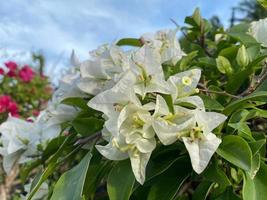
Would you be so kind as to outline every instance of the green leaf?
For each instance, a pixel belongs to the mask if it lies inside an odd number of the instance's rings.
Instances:
[[[192,52],[182,58],[179,66],[180,70],[183,71],[187,69],[189,69],[187,68],[191,65],[189,63],[198,55],[198,51],[192,51]]]
[[[255,154],[252,158],[252,163],[251,170],[247,173],[249,174],[251,179],[255,179],[253,178],[255,177],[257,173],[260,168],[260,164],[261,158],[259,153]]]
[[[213,183],[208,181],[204,181],[200,183],[193,194],[192,200],[205,200],[207,198],[210,191],[213,185]]]
[[[229,115],[234,111],[238,110],[239,109],[243,108],[243,105],[247,103],[249,101],[260,101],[267,102],[267,92],[265,91],[261,91],[253,93],[252,94],[235,101],[234,101],[231,103],[226,107],[225,108],[223,112],[224,114]]]
[[[52,195],[51,200],[81,200],[82,198],[82,193],[86,176],[87,172],[90,162],[92,156],[89,152],[81,161],[81,162],[70,170],[64,173],[59,179],[56,184]]]
[[[241,68],[245,68],[249,63],[249,56],[246,48],[243,44],[239,49],[237,55],[236,60],[238,64]]]
[[[199,95],[202,99],[204,102],[205,108],[212,111],[222,111],[224,108],[219,102],[212,98],[206,95],[200,94]]]
[[[222,142],[216,152],[222,157],[226,160],[235,165],[247,171],[249,171],[251,168],[252,157],[252,153],[250,148],[248,144],[242,137],[233,135],[228,135],[230,136],[225,136],[222,141]]]
[[[217,68],[222,74],[231,74],[233,70],[232,69],[231,63],[230,63],[228,59],[222,56],[218,56],[218,58],[216,58],[216,62]]]
[[[241,200],[241,198],[236,195],[233,191],[233,188],[232,187],[228,187],[224,193],[215,199],[216,200]]]
[[[88,102],[82,98],[76,97],[72,97],[64,99],[63,99],[61,103],[72,106],[80,108],[84,110],[89,109],[88,105],[87,104]]]
[[[113,168],[110,173],[108,177],[107,184],[107,189],[110,200],[127,200],[130,198],[135,181],[135,179],[134,175],[132,171],[131,165],[129,160],[124,160],[126,161],[121,161],[116,164]]]
[[[74,136],[75,135],[71,135],[71,136],[66,137],[64,141],[53,156],[49,159],[48,165],[47,167],[41,175],[34,187],[32,189],[27,199],[27,200],[31,200],[42,184],[52,173],[53,175],[53,173],[56,168],[58,164],[57,161],[59,157],[62,153],[62,152],[69,143],[69,142],[73,140]]]
[[[171,95],[163,94],[162,95],[162,96],[166,102],[168,106],[170,112],[174,113],[174,109],[172,97]]]
[[[86,117],[88,118],[77,118],[72,121],[72,124],[74,128],[79,134],[83,136],[87,136],[92,134],[96,132],[101,130],[103,127],[104,121],[101,119],[99,119],[91,117]]]
[[[259,170],[256,176],[252,180],[248,173],[246,173],[244,174],[243,187],[242,193],[243,195],[243,199],[246,200],[266,200],[267,194],[267,171],[267,165],[262,162]]]
[[[247,46],[247,47],[253,45],[258,44],[258,43],[255,38],[248,34],[247,33],[250,25],[248,24],[239,24],[230,28],[227,32],[228,35]]]
[[[228,125],[236,130],[238,130],[238,135],[240,135],[242,137],[251,141],[254,141],[254,137],[253,139],[251,131],[249,127],[246,123],[247,122],[239,122],[237,123],[228,123]]]
[[[120,40],[117,42],[118,47],[119,46],[132,46],[141,47],[143,45],[140,39],[132,38],[124,38]]]
[[[180,159],[182,163],[183,161],[184,163],[184,159],[188,158],[186,156],[176,157],[175,159],[171,159],[171,158],[167,156],[167,159],[165,159],[161,157],[161,160],[154,160],[156,161],[150,160],[148,164],[147,169],[146,181],[148,181],[163,173],[171,167],[175,162],[179,162]]]
[[[231,183],[228,178],[227,176],[221,168],[219,168],[219,167],[215,160],[209,165],[209,166],[203,173],[204,177],[209,180],[213,182],[215,182],[220,185],[219,186],[216,190],[220,191],[219,192],[219,193],[225,190],[226,188],[227,187],[231,185]]]
[[[56,152],[61,145],[65,139],[67,137],[63,136],[58,136],[60,137],[54,138],[47,144],[47,145],[43,153],[42,158],[45,159],[46,159],[51,155]]]
[[[155,178],[155,179],[151,180],[151,188],[149,192],[147,200],[169,200],[174,199],[174,198],[182,185],[186,179],[192,171],[191,166],[191,164],[188,158],[183,158],[185,159],[179,159],[179,161],[175,162],[170,168],[160,175]]]
[[[258,3],[262,5],[261,6],[265,8],[266,10],[267,8],[267,1],[265,0],[257,0]]]
[[[96,191],[104,177],[107,175],[110,170],[111,166],[109,161],[108,161],[101,163],[93,163],[92,164],[93,160],[91,160],[91,163],[87,173],[83,191],[83,196],[84,194],[85,199],[94,199]]]
[[[256,141],[250,142],[248,143],[252,151],[253,155],[253,156],[259,152],[260,150],[264,145],[265,143],[266,145],[266,139],[261,139]]]

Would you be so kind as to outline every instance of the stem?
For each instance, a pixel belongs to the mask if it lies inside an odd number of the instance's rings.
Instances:
[[[261,72],[258,76],[253,76],[251,82],[250,81],[250,86],[243,92],[238,96],[242,97],[246,96],[248,95],[255,91],[261,84],[263,82],[267,79],[267,62],[265,61],[264,65]]]
[[[101,132],[98,132],[94,134],[83,138],[78,139],[75,144],[75,145],[84,144],[85,144],[95,139],[97,139],[101,137]]]
[[[226,92],[227,91],[216,91],[205,89],[198,89],[203,92],[212,93],[220,95],[226,96],[237,99],[240,99],[241,97],[234,95],[231,94]]]

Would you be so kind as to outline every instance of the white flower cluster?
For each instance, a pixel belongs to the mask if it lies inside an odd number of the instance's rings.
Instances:
[[[213,112],[205,112],[204,104],[201,98],[197,96],[190,96],[196,93],[196,88],[202,72],[198,69],[194,69],[174,75],[165,80],[162,64],[166,62],[173,63],[180,59],[184,54],[181,50],[174,31],[161,31],[149,37],[145,36],[141,38],[145,44],[141,47],[125,53],[117,46],[104,47],[96,51],[94,60],[81,64],[81,76],[84,77],[81,82],[81,88],[86,92],[97,95],[89,101],[88,106],[95,109],[103,112],[106,120],[103,131],[103,136],[108,142],[107,146],[96,145],[96,147],[101,154],[107,158],[113,160],[122,160],[130,157],[133,172],[138,182],[143,184],[145,180],[145,174],[146,166],[154,149],[156,148],[158,138],[161,143],[165,145],[169,145],[179,140],[184,142],[185,146],[189,153],[193,168],[197,173],[201,173],[206,167],[211,157],[214,153],[219,145],[221,140],[212,133],[212,130],[221,124],[226,118],[224,115]],[[171,98],[171,109],[164,97],[167,95]],[[181,105],[184,103],[190,104],[194,108],[187,108]]]
[[[61,124],[74,118],[78,112],[77,108],[59,103],[66,97],[83,97],[87,94],[95,96],[89,101],[88,106],[103,113],[103,117],[106,121],[102,130],[103,138],[109,143],[105,146],[95,145],[99,152],[105,157],[112,160],[121,160],[130,158],[133,172],[138,182],[144,184],[146,166],[153,151],[159,143],[166,145],[172,144],[179,140],[185,144],[190,156],[193,168],[197,173],[201,173],[206,167],[210,159],[222,141],[211,132],[227,118],[223,114],[212,112],[206,112],[202,98],[193,94],[197,93],[197,87],[201,74],[199,68],[179,73],[165,80],[162,63],[175,64],[184,54],[176,37],[176,30],[165,30],[152,34],[146,34],[141,37],[144,46],[125,51],[115,44],[102,46],[91,53],[91,59],[80,63],[74,54],[71,61],[76,67],[66,76],[61,80],[59,89],[55,93],[48,107],[33,123],[23,122],[12,124],[14,120],[19,121],[21,120],[11,118],[5,123],[0,126],[0,131],[2,135],[3,147],[1,153],[6,158],[16,152],[21,151],[20,161],[32,153],[31,148],[57,136],[61,130]],[[7,165],[11,166],[10,162],[6,161]],[[191,105],[189,107],[183,104]],[[15,130],[16,126],[20,127]]]

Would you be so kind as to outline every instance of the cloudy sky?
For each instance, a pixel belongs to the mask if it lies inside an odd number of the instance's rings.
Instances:
[[[101,44],[111,42],[123,37],[137,37],[146,32],[152,32],[161,29],[174,27],[174,24],[169,20],[171,18],[178,22],[179,25],[183,25],[183,20],[185,16],[190,15],[196,7],[200,7],[202,13],[204,17],[209,18],[214,15],[218,15],[224,24],[229,24],[229,19],[231,15],[231,8],[237,5],[240,0],[145,0],[46,0],[0,0],[0,50],[10,53],[19,52],[40,51],[47,57],[48,71],[52,69],[56,66],[60,69],[66,63],[66,59],[70,54],[72,49],[75,49],[77,55],[83,59],[87,57],[89,51]]]

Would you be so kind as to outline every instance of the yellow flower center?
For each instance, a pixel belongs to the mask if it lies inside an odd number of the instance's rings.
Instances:
[[[192,79],[190,77],[186,76],[185,75],[182,79],[182,82],[183,84],[188,86],[192,84]]]

